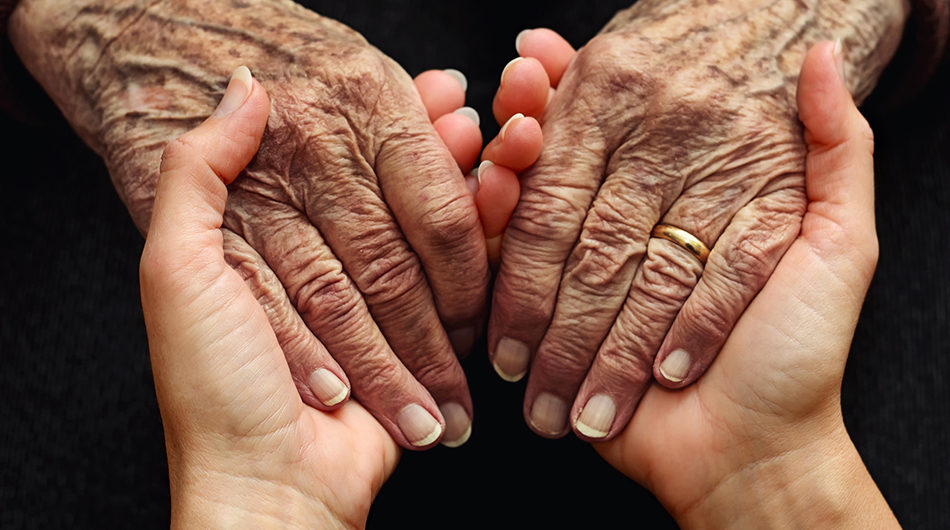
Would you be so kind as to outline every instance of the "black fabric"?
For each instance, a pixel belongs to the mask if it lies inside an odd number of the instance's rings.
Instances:
[[[167,528],[169,505],[162,427],[154,396],[137,284],[137,263],[143,242],[113,190],[103,163],[66,129],[32,129],[0,117],[0,235],[0,265],[4,284],[0,293],[0,528]],[[877,135],[878,222],[882,257],[858,330],[845,379],[843,403],[846,424],[875,479],[905,528],[950,528],[950,423],[949,348],[950,174],[950,78],[944,73],[934,80],[926,92],[900,114],[872,122]],[[503,383],[489,367],[483,344],[464,362],[477,412],[471,441],[459,449],[436,448],[424,453],[407,452],[370,513],[369,528],[389,528],[399,523],[425,528],[613,527],[676,528],[650,494],[603,463],[591,448],[571,435],[559,441],[543,440],[528,431],[521,414],[524,384]],[[428,68],[458,68],[470,78],[469,101],[481,114],[486,139],[498,131],[491,119],[491,101],[502,67],[514,55],[514,36],[525,27],[550,26],[579,46],[592,36],[626,0],[537,2],[535,10],[512,11],[511,3],[390,0],[386,2],[338,2],[327,0],[307,3],[315,10],[350,24],[414,75]]]

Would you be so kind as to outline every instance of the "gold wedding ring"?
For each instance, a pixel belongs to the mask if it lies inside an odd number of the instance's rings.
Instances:
[[[701,264],[705,264],[710,251],[699,239],[687,232],[679,228],[673,226],[662,224],[655,226],[652,232],[652,237],[662,238],[672,242],[683,248],[700,260]]]

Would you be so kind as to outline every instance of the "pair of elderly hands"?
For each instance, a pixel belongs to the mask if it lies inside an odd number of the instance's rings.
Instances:
[[[808,150],[806,184],[809,204],[800,235],[782,259],[772,278],[738,323],[713,368],[697,385],[678,391],[651,388],[629,427],[616,439],[596,447],[613,466],[650,488],[684,527],[883,527],[897,524],[852,445],[840,417],[840,382],[848,346],[878,256],[873,217],[872,135],[841,81],[841,56],[833,42],[817,45],[804,61],[798,97]],[[141,267],[143,305],[169,457],[173,527],[253,526],[358,527],[364,524],[370,503],[398,459],[398,446],[377,421],[353,400],[331,413],[309,407],[300,399],[274,329],[242,278],[225,261],[221,231],[228,189],[260,145],[270,107],[264,88],[240,66],[218,108],[204,124],[169,144],[164,152],[156,200]],[[515,176],[481,165],[479,191],[500,191],[499,179]],[[515,141],[529,130],[508,125],[505,141]],[[459,137],[451,133],[442,135],[451,147]]]
[[[112,0],[23,0],[10,20],[10,37],[21,57],[86,142],[104,157],[117,188],[142,232],[148,228],[161,149],[210,114],[232,69],[245,63],[263,83],[274,102],[267,133],[245,176],[232,186],[223,227],[225,252],[266,310],[305,402],[321,410],[337,409],[351,392],[405,448],[426,448],[438,442],[459,443],[470,429],[474,411],[460,362],[485,330],[491,277],[485,252],[497,249],[504,222],[483,234],[475,201],[462,177],[475,158],[455,161],[438,134],[408,74],[354,31],[286,0],[239,2]],[[794,104],[794,81],[808,45],[833,35],[846,38],[851,89],[859,102],[870,90],[898,43],[907,7],[897,0],[866,0],[862,3],[740,2],[717,4],[679,0],[648,0],[618,14],[576,57],[532,32],[520,44],[528,59],[512,64],[505,73],[537,87],[537,76],[547,76],[551,94],[503,82],[493,111],[501,124],[517,112],[537,118],[544,129],[544,149],[522,179],[521,196],[508,224],[487,327],[489,356],[502,377],[514,381],[530,370],[523,410],[530,427],[543,436],[560,437],[572,429],[585,440],[609,440],[626,425],[653,378],[672,389],[693,383],[713,360],[735,323],[796,236],[805,206],[802,165],[804,150]],[[649,236],[660,222],[684,229],[713,249],[705,266],[675,244]],[[434,109],[437,114],[461,106],[465,94],[457,91]],[[442,437],[408,426],[436,422]],[[430,416],[400,421],[402,411],[421,409]],[[523,159],[500,161],[517,171],[529,165]]]
[[[343,408],[349,390],[403,448],[426,448],[440,441],[463,442],[474,413],[457,355],[465,355],[484,330],[490,277],[486,253],[498,249],[499,226],[483,231],[476,200],[462,177],[475,158],[455,160],[435,130],[452,124],[432,122],[410,77],[351,29],[288,2],[272,0],[223,4],[178,0],[164,2],[23,0],[11,20],[10,37],[21,57],[87,143],[103,155],[119,191],[143,233],[149,225],[159,157],[165,145],[202,121],[213,109],[234,66],[247,63],[263,83],[272,104],[267,133],[243,177],[230,187],[222,228],[224,253],[263,307],[304,402],[320,411]],[[898,1],[870,1],[864,3],[738,2],[730,5],[647,0],[620,14],[575,57],[560,47],[544,46],[542,32],[527,33],[518,46],[526,58],[507,67],[494,109],[500,124],[516,112],[539,118],[546,142],[538,160],[522,177],[521,195],[508,224],[488,325],[490,357],[502,376],[516,380],[531,368],[524,405],[526,419],[537,433],[556,438],[573,427],[586,440],[609,440],[621,432],[653,379],[674,388],[695,382],[719,351],[736,322],[797,236],[806,205],[803,165],[805,150],[794,102],[798,66],[810,44],[831,35],[846,37],[850,88],[859,102],[871,89],[898,42],[907,7]],[[649,235],[656,223],[675,225],[699,237],[713,251],[704,267],[681,248]],[[427,105],[434,116],[461,105],[462,93]],[[525,152],[503,146],[502,137],[484,155]],[[538,76],[546,76],[550,90],[521,90],[520,81],[536,88]],[[595,395],[598,411],[584,423],[577,425]],[[495,160],[518,171],[524,160]]]

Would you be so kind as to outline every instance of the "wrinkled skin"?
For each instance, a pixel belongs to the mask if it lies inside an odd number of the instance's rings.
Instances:
[[[806,204],[804,189],[805,150],[795,102],[795,83],[807,47],[822,39],[843,38],[848,86],[859,103],[870,92],[898,44],[909,7],[899,0],[845,2],[712,2],[685,0],[646,0],[620,13],[572,59],[541,117],[545,144],[539,161],[524,175],[521,199],[507,229],[489,328],[489,347],[496,369],[507,379],[518,379],[531,367],[523,410],[530,427],[541,436],[560,437],[572,429],[587,440],[611,439],[623,429],[652,378],[673,389],[688,385],[701,375],[714,358],[742,312],[763,285],[799,231]],[[673,225],[698,237],[712,251],[705,265],[674,243],[650,236],[654,225]],[[609,397],[616,411],[600,429],[577,428],[587,401],[596,394]],[[676,369],[662,362],[675,350],[687,351],[689,363]]]
[[[439,406],[456,403],[472,418],[472,407],[466,381],[453,349],[466,354],[482,329],[489,277],[484,242],[474,202],[455,161],[437,136],[408,74],[352,30],[285,0],[214,2],[191,0],[104,2],[25,1],[20,4],[10,21],[10,38],[24,62],[84,140],[104,158],[117,188],[143,233],[148,225],[161,151],[166,143],[207,118],[224,91],[229,74],[237,65],[246,64],[271,96],[272,110],[259,154],[230,190],[223,231],[227,260],[245,278],[272,323],[305,403],[327,411],[343,404],[324,405],[311,388],[310,375],[321,366],[352,386],[352,393],[405,448],[430,447],[437,439],[415,446],[396,422],[400,410],[418,402],[446,429]]]
[[[140,266],[140,281],[144,316],[169,465],[172,528],[218,528],[239,525],[248,528],[364,528],[372,500],[396,465],[400,450],[382,426],[354,400],[331,414],[303,404],[274,332],[262,308],[241,277],[225,262],[221,229],[228,184],[235,179],[257,151],[271,108],[263,88],[241,69],[218,110],[198,128],[169,143],[163,153],[152,218]],[[225,103],[243,101],[238,108]]]
[[[901,528],[847,433],[841,411],[841,384],[854,331],[879,256],[874,217],[873,133],[840,80],[833,57],[834,42],[824,42],[811,49],[803,65],[797,98],[808,148],[806,185],[809,202],[800,233],[764,287],[740,319],[710,370],[696,384],[676,392],[652,384],[627,428],[615,440],[594,446],[613,466],[650,489],[676,519],[681,528]]]

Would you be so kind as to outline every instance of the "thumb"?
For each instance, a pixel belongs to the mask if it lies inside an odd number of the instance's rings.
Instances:
[[[241,426],[269,426],[284,419],[276,410],[293,414],[293,408],[278,406],[299,399],[274,333],[260,305],[240,277],[225,263],[221,227],[227,195],[227,184],[235,179],[258,150],[271,106],[262,86],[253,80],[247,67],[235,70],[223,99],[213,114],[198,127],[168,144],[164,151],[152,217],[140,266],[140,280],[143,308],[157,393],[163,412],[192,422],[188,428],[211,432],[239,416],[247,421]]]
[[[797,92],[800,118],[805,128],[805,139],[808,151],[806,162],[806,188],[809,204],[802,228],[802,237],[828,257],[841,258],[868,284],[876,264],[878,252],[874,214],[873,159],[873,134],[867,122],[856,107],[844,82],[843,51],[840,41],[818,43],[807,54],[803,64]]]
[[[233,74],[227,90],[217,109],[203,124],[168,144],[164,150],[153,211],[140,266],[140,281],[143,305],[151,340],[160,336],[177,340],[182,338],[183,323],[175,316],[188,313],[193,324],[213,313],[214,305],[194,303],[197,298],[210,296],[219,302],[244,297],[255,303],[246,303],[248,312],[259,308],[243,283],[224,261],[221,227],[227,195],[227,183],[233,181],[254,155],[259,147],[270,108],[269,100],[262,86],[253,80],[248,69],[242,65]]]
[[[149,238],[164,241],[171,239],[178,241],[180,250],[199,250],[194,248],[182,249],[180,244],[193,241],[194,237],[220,228],[227,195],[226,185],[233,181],[251,160],[258,150],[270,110],[270,102],[262,86],[253,79],[248,67],[240,66],[233,73],[224,97],[214,112],[204,123],[169,143],[163,153],[152,219],[149,229]]]

